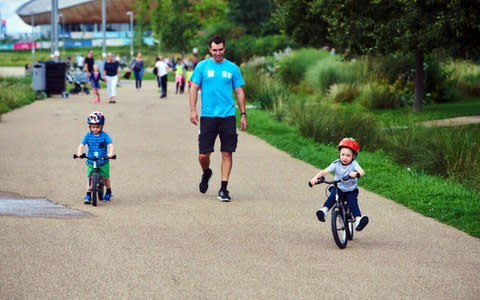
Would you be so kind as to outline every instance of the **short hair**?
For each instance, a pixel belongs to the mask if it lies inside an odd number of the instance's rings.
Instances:
[[[219,44],[223,44],[225,48],[225,39],[222,37],[218,35],[214,35],[216,36],[212,36],[209,41],[209,48],[211,48],[212,43]]]

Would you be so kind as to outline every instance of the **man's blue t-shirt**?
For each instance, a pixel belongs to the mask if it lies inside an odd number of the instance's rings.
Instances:
[[[191,78],[192,81],[201,87],[201,95],[202,100],[201,113],[201,117],[227,117],[235,115],[235,106],[232,91],[235,89],[244,85],[244,81],[239,68],[233,63],[226,59],[220,63],[215,62],[213,59],[205,59],[197,65]]]
[[[106,157],[108,153],[107,150],[107,145],[112,143],[110,136],[105,132],[101,130],[100,135],[96,136],[91,132],[87,133],[82,140],[81,144],[88,145],[88,152],[87,157]],[[97,161],[97,165],[103,165],[108,161]],[[93,161],[87,159],[87,163],[93,164]]]

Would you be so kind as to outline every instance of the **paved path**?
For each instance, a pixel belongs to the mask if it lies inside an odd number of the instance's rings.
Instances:
[[[91,96],[73,95],[66,100],[56,96],[5,114],[0,125],[0,191],[18,193],[25,196],[40,197],[88,213],[92,217],[64,219],[0,216],[0,299],[354,299],[478,299],[480,292],[480,240],[413,212],[389,200],[363,190],[360,194],[361,209],[371,217],[371,224],[352,241],[345,250],[339,250],[333,242],[329,225],[316,221],[315,212],[323,200],[323,188],[308,189],[306,182],[318,170],[275,149],[254,136],[241,132],[229,189],[233,198],[232,203],[220,203],[216,198],[219,182],[219,152],[212,156],[213,172],[210,188],[205,195],[198,192],[200,170],[197,160],[197,128],[190,124],[187,95],[172,95],[172,85],[167,100],[160,100],[152,82],[146,82],[143,91],[137,93],[130,82],[119,89],[118,103],[93,105]],[[95,207],[83,205],[85,168],[82,162],[70,158],[87,129],[86,115],[93,110],[102,110],[107,118],[105,130],[112,135],[119,159],[112,162],[113,202]]]
[[[25,75],[25,68],[21,67],[8,67],[0,66],[0,76],[5,76],[20,77]]]

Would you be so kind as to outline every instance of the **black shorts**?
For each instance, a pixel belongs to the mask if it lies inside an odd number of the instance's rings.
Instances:
[[[235,152],[237,145],[238,136],[236,130],[236,119],[235,115],[230,117],[223,118],[215,117],[201,117],[200,120],[199,147],[199,153],[203,154],[206,153],[214,152],[214,146],[217,135],[221,136],[220,137],[221,145],[221,152]]]

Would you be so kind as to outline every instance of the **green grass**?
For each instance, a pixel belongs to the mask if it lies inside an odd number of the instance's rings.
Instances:
[[[474,98],[465,98],[458,102],[437,104],[425,105],[423,111],[414,113],[412,112],[411,108],[401,108],[390,110],[375,110],[375,113],[378,119],[386,124],[390,123],[397,124],[405,124],[409,121],[421,121],[443,119],[464,116],[469,116],[480,115],[480,97]]]
[[[32,90],[31,85],[31,76],[24,77],[20,78],[10,77],[4,77],[0,76],[0,118],[2,114],[31,103],[35,101],[36,95],[35,91]]]
[[[387,198],[391,199],[405,206],[426,216],[434,218],[439,221],[457,228],[475,237],[480,237],[480,191],[466,187],[452,180],[448,181],[441,177],[428,175],[422,172],[411,171],[396,164],[380,149],[374,153],[362,151],[358,159],[367,174],[360,182],[360,186]],[[276,121],[269,112],[254,109],[248,111],[249,121],[249,133],[257,136],[281,150],[318,168],[324,168],[338,156],[335,146],[329,146],[317,143],[310,139],[301,137],[300,133],[292,127]]]

